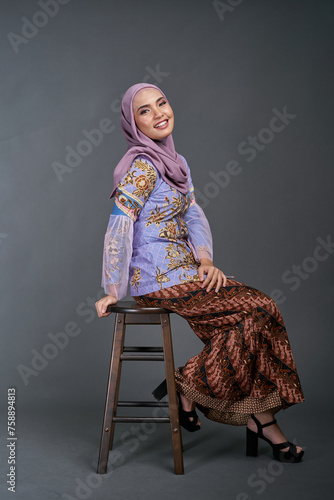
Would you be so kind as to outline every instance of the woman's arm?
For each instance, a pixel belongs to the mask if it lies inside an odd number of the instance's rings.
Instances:
[[[97,311],[99,317],[107,317],[110,313],[106,312],[108,305],[114,304],[125,296],[126,297],[129,277],[129,270],[133,248],[133,235],[134,223],[138,217],[144,204],[155,186],[156,178],[156,171],[153,165],[149,161],[144,158],[136,158],[130,168],[119,184],[115,196],[115,204],[109,222],[105,236],[104,243],[103,259],[102,280],[101,284],[107,295],[95,303]],[[148,181],[144,182],[143,177]]]
[[[202,280],[202,288],[206,287],[209,292],[214,286],[217,293],[221,285],[226,286],[227,279],[224,273],[213,265],[213,246],[212,235],[209,223],[203,211],[196,202],[194,193],[194,189],[189,168],[185,160],[189,173],[189,192],[190,204],[184,217],[188,230],[188,241],[193,251],[195,257],[200,263],[198,270],[198,275],[201,282]]]
[[[105,317],[111,314],[106,312],[108,305],[117,303],[117,301],[123,298],[127,293],[129,274],[129,268],[132,254],[133,232],[133,222],[128,216],[111,213],[104,241],[102,275],[101,285],[107,295],[95,304],[99,317]]]

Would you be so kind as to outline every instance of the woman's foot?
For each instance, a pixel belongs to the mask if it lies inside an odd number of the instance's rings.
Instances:
[[[180,401],[182,408],[185,412],[191,412],[195,410],[196,404],[195,402],[188,399],[183,395],[181,394],[179,394]],[[202,425],[198,417],[197,421],[197,425]],[[189,417],[189,420],[192,421],[195,419],[193,417]]]
[[[263,436],[271,441],[274,445],[282,443],[287,441],[287,439],[281,430],[277,423],[269,426],[262,428]],[[262,425],[274,421],[274,414],[269,411],[258,413],[253,413],[256,418]],[[248,421],[247,426],[250,430],[256,433],[259,432],[255,421],[251,417]],[[297,454],[304,450],[301,447],[297,446]],[[289,446],[280,450],[284,452],[289,450]]]
[[[188,399],[183,395],[179,393],[179,411],[180,425],[190,432],[194,432],[201,429],[201,423],[195,410],[196,404],[192,401]]]

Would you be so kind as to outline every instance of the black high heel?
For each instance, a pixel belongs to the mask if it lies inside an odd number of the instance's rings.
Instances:
[[[270,440],[263,435],[262,429],[269,426],[277,423],[276,419],[270,422],[263,424],[261,424],[257,418],[251,413],[251,417],[256,424],[257,428],[257,433],[251,430],[247,427],[246,455],[256,457],[258,456],[258,437],[264,440],[270,444],[273,450],[273,455],[275,459],[281,462],[290,463],[299,463],[304,455],[304,450],[297,452],[296,445],[290,442],[285,442],[277,444],[273,444]],[[282,451],[282,449],[286,448],[289,447],[288,451]]]
[[[182,407],[181,401],[179,392],[178,394],[179,404],[179,417],[180,425],[184,428],[190,432],[194,432],[200,430],[199,419],[197,414],[195,410],[189,411],[185,411]],[[153,397],[158,401],[167,395],[167,384],[165,379],[152,393]],[[193,418],[193,420],[189,419]]]

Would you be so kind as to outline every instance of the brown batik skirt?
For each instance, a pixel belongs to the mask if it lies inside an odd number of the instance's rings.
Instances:
[[[234,425],[245,425],[251,414],[271,410],[275,413],[292,405],[304,401],[303,395],[282,316],[275,302],[267,295],[256,289],[228,278],[226,287],[222,286],[218,292],[213,289],[209,292],[201,288],[199,283],[188,283],[177,285],[138,297],[134,297],[140,305],[162,307],[178,314],[187,320],[192,329],[204,344],[203,351],[190,359],[185,366],[177,369],[175,375],[177,390],[186,397],[196,402],[199,409],[211,420]]]

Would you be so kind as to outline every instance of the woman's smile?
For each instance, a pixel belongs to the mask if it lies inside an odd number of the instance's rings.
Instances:
[[[155,128],[166,128],[168,125],[168,120],[164,120],[160,122],[153,127]]]

